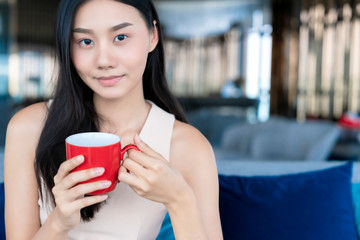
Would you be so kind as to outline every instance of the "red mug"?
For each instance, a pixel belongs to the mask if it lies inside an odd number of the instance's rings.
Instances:
[[[70,159],[79,155],[83,155],[85,160],[81,165],[71,171],[78,171],[93,168],[101,167],[105,169],[104,175],[82,182],[83,183],[87,183],[96,181],[107,180],[112,182],[109,188],[99,190],[89,193],[89,195],[102,194],[113,191],[114,190],[118,181],[118,172],[125,153],[131,149],[139,150],[136,145],[130,144],[121,149],[121,140],[119,136],[112,134],[100,132],[86,132],[72,135],[66,138],[66,159]]]

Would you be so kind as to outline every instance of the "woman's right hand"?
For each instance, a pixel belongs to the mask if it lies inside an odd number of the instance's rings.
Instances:
[[[67,232],[79,224],[81,216],[79,211],[85,207],[101,202],[107,199],[107,195],[84,196],[87,194],[94,191],[110,187],[111,181],[98,181],[89,183],[79,184],[78,183],[100,176],[104,173],[104,168],[96,168],[72,172],[70,171],[83,163],[84,157],[81,155],[63,162],[60,166],[58,171],[54,179],[55,186],[52,190],[55,199],[56,205],[54,212],[56,216],[56,226],[59,232]]]

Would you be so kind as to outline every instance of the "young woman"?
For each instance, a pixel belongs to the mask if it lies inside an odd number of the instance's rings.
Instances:
[[[7,239],[102,239],[156,239],[166,212],[170,215],[176,239],[222,239],[218,205],[218,186],[216,165],[211,146],[199,132],[188,124],[179,106],[169,91],[165,80],[163,43],[157,14],[150,0],[64,0],[60,3],[56,28],[58,57],[60,69],[53,101],[35,104],[20,111],[13,117],[8,126],[5,151],[5,214]],[[105,181],[82,184],[77,184],[103,174],[104,169],[98,168],[75,172],[70,171],[84,161],[83,155],[65,161],[65,138],[71,134],[90,131],[110,132],[121,136],[123,146],[133,142],[141,151],[130,150],[119,171],[119,183],[115,190],[106,195],[86,195],[93,191],[106,188],[110,185]]]

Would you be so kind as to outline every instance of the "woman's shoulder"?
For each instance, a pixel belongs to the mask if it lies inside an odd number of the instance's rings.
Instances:
[[[203,136],[201,132],[190,124],[175,120],[173,131],[173,140],[185,143],[190,143],[188,144],[195,143],[206,144],[208,143],[207,139]]]
[[[14,115],[10,121],[8,125],[6,136],[5,153],[5,163],[6,169],[11,169],[15,166],[23,165],[23,170],[33,168],[33,162],[35,158],[35,154],[37,143],[42,131],[43,125],[45,121],[47,109],[47,103],[37,103],[21,110]],[[27,166],[28,168],[24,167]]]
[[[14,115],[9,122],[8,127],[8,134],[20,134],[24,136],[29,135],[35,135],[33,134],[39,135],[45,122],[47,111],[47,102],[41,102],[39,103],[33,104],[21,110]]]
[[[212,160],[214,159],[212,146],[199,130],[189,124],[181,122],[176,120],[174,126],[171,147],[171,151],[172,159],[189,159],[189,160],[198,158],[199,159],[204,159],[204,161]]]

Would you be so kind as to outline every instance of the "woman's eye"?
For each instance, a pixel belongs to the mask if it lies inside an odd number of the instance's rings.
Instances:
[[[115,41],[122,41],[126,39],[128,37],[125,35],[119,35],[115,37]]]
[[[79,42],[81,43],[79,44],[83,45],[88,46],[93,44],[93,41],[89,39],[85,39]]]

